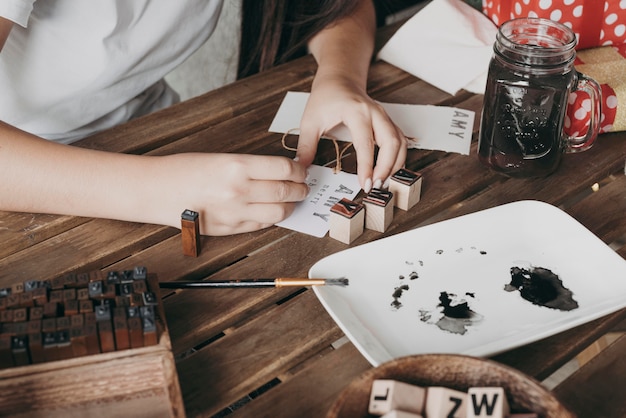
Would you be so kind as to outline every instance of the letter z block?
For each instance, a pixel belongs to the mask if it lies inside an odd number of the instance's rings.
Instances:
[[[466,418],[466,408],[467,394],[463,392],[443,387],[427,387],[427,395],[424,415],[429,418]]]

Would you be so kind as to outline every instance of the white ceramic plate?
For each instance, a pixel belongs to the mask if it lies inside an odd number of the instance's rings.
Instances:
[[[326,278],[345,277],[349,279],[349,287],[317,286],[314,291],[325,308],[344,332],[373,366],[402,356],[429,353],[452,353],[479,356],[489,356],[557,333],[626,307],[626,261],[574,219],[556,207],[538,201],[520,201],[433,224],[336,253],[317,262],[309,271],[309,277]],[[511,281],[511,267],[527,269],[544,268],[556,274],[564,287],[570,290],[578,307],[570,310],[553,309],[524,299],[519,290],[508,291],[504,289]],[[444,314],[439,300],[442,291],[452,299],[452,305],[465,302],[476,315],[468,320],[452,319]],[[402,306],[393,306],[395,289],[403,285],[409,286],[397,300]]]

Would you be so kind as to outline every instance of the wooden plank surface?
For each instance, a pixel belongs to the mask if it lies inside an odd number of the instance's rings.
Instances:
[[[554,393],[565,403],[578,413],[580,417],[609,418],[623,418],[626,414],[626,400],[623,389],[626,383],[626,335],[623,335],[587,363],[561,384],[554,389]]]
[[[342,387],[370,366],[349,341],[337,348],[336,343],[343,335],[310,290],[288,289],[228,289],[203,291],[164,291],[164,306],[188,416],[211,416],[242,400],[249,399],[232,416],[322,416]],[[124,269],[143,264],[162,281],[284,276],[305,277],[309,268],[320,259],[350,246],[327,237],[320,239],[275,227],[256,232],[226,237],[202,237],[202,250],[198,258],[183,257],[178,229],[105,220],[0,212],[0,288],[28,278],[44,279],[71,271],[99,268]],[[604,134],[589,152],[565,156],[561,170],[544,180],[509,179],[488,171],[476,158],[476,137],[482,97],[464,92],[451,96],[381,61],[372,65],[368,88],[374,98],[386,102],[448,105],[476,111],[471,156],[424,150],[410,150],[406,166],[424,173],[422,200],[411,212],[396,211],[393,223],[384,234],[368,230],[350,247],[434,222],[522,199],[539,199],[561,207],[609,244],[614,244],[619,255],[626,257],[626,201],[624,167],[626,152],[623,134]],[[266,132],[284,94],[290,90],[308,91],[316,67],[313,59],[307,57],[96,135],[81,142],[78,146],[158,156],[181,152],[241,152],[293,156],[280,145],[280,134]],[[493,357],[542,380],[600,336],[625,322],[626,309],[577,328]],[[332,144],[322,139],[317,164],[323,164],[332,159]],[[355,161],[353,151],[344,162],[345,170],[355,172]],[[561,393],[571,393],[575,388],[563,386]],[[590,192],[595,182],[600,185],[598,192]]]

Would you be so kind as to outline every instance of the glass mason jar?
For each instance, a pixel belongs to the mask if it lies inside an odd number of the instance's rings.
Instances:
[[[569,28],[557,22],[539,18],[521,18],[508,21],[501,25],[497,34],[489,70],[481,118],[478,151],[479,160],[493,170],[512,177],[541,177],[549,175],[557,169],[564,153],[582,151],[591,147],[599,132],[601,93],[600,87],[596,81],[576,71],[573,64],[575,57],[576,36]],[[589,129],[582,136],[570,137],[563,131],[569,95],[578,90],[585,92],[589,97],[591,104]]]

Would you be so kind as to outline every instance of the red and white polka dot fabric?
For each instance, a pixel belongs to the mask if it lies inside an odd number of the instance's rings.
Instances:
[[[619,45],[626,42],[626,0],[483,0],[483,12],[497,25],[514,18],[525,17],[538,17],[550,19],[564,24],[572,29],[576,33],[578,40],[578,49],[610,45]]]

